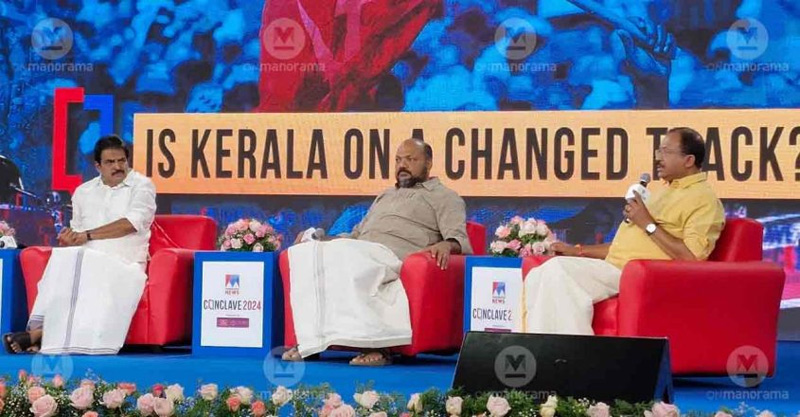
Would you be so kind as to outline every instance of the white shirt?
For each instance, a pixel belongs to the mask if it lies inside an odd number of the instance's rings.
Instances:
[[[99,176],[80,185],[75,191],[72,198],[73,216],[70,225],[73,230],[80,232],[97,228],[124,218],[132,224],[136,232],[120,238],[95,240],[90,241],[84,246],[118,256],[129,262],[144,264],[148,261],[148,253],[151,225],[154,219],[156,208],[156,191],[151,179],[131,170],[126,177],[119,185],[112,187],[105,185]]]

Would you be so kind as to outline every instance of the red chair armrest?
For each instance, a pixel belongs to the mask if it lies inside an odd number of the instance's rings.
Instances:
[[[689,360],[699,367],[707,366],[711,369],[725,369],[726,363],[709,363],[723,360],[737,348],[747,345],[755,346],[764,351],[768,358],[774,358],[779,308],[785,277],[784,271],[776,265],[764,262],[707,262],[651,261],[630,261],[623,270],[620,285],[618,322],[620,336],[638,336],[669,337],[672,352],[692,352],[693,358],[675,358],[676,362]],[[770,360],[770,374],[774,368],[774,360]]]
[[[404,260],[401,272],[401,280],[409,301],[411,324],[413,331],[412,345],[416,353],[457,348],[461,343],[463,333],[464,283],[465,257],[460,255],[451,255],[447,270],[440,269],[429,254],[416,253],[409,256]]]
[[[20,264],[26,288],[26,296],[28,307],[28,313],[30,313],[38,293],[38,284],[42,277],[52,252],[52,247],[34,246],[22,250],[20,254]]]
[[[523,258],[522,266],[522,270],[523,278],[524,279],[530,271],[530,270],[543,264],[548,260],[552,258],[552,256],[531,256]]]
[[[196,251],[188,249],[172,248],[166,248],[160,250],[153,255],[149,265],[147,286],[148,290],[150,314],[149,313],[150,329],[162,329],[168,333],[165,337],[169,339],[191,334],[192,322],[192,295],[194,255]],[[176,323],[169,327],[164,323]]]

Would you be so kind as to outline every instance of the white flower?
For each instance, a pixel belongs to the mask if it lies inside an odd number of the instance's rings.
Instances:
[[[183,387],[178,384],[174,384],[167,387],[165,391],[165,395],[167,399],[174,403],[184,400],[184,391]]]
[[[463,400],[461,397],[448,397],[446,404],[446,409],[447,413],[451,416],[459,416],[461,415]]]
[[[522,237],[532,234],[536,233],[537,228],[537,224],[535,220],[531,219],[530,219],[526,221],[520,226],[519,236]]]
[[[494,396],[490,396],[487,402],[487,411],[489,411],[491,417],[503,417],[508,414],[511,408],[508,402],[505,398],[501,397]]]
[[[763,411],[756,416],[758,417],[775,417],[774,413],[768,410],[765,410]]]
[[[253,247],[253,252],[262,252],[264,251],[264,247],[259,243],[256,243]]]
[[[545,237],[548,236],[549,232],[550,232],[548,227],[544,222],[537,223],[537,224],[535,228],[535,233],[539,236]]]
[[[558,400],[556,396],[548,396],[547,401],[541,406],[539,414],[543,417],[554,417],[558,403]]]
[[[420,393],[416,393],[411,396],[409,401],[407,405],[408,410],[414,412],[420,413],[424,410],[423,409]]]
[[[218,386],[215,384],[207,384],[201,386],[199,390],[200,395],[203,399],[208,401],[212,401],[217,398],[218,394]]]
[[[362,393],[356,393],[354,396],[354,400],[360,405],[369,410],[371,410],[378,402],[380,398],[379,394],[375,391],[366,391]]]
[[[234,389],[230,389],[230,393],[238,395],[243,405],[250,405],[252,401],[254,396],[253,391],[249,388],[243,386],[239,386]]]
[[[238,238],[233,238],[235,239],[231,239],[231,247],[234,249],[241,249],[242,247],[242,240]]]
[[[501,241],[493,241],[490,246],[490,250],[494,253],[500,254],[501,253],[505,250],[508,244],[507,242]]]
[[[279,407],[283,406],[290,401],[293,397],[292,391],[283,386],[279,386],[273,394],[272,393],[271,399],[274,404]]]
[[[254,233],[256,233],[261,227],[262,226],[260,222],[256,220],[252,220],[249,226],[250,231],[251,231]]]

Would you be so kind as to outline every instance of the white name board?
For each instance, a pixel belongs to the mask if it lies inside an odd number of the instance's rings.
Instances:
[[[523,284],[520,267],[479,267],[472,267],[472,278],[470,320],[470,331],[521,332],[523,323],[522,317],[523,295]]]
[[[263,348],[264,266],[262,262],[221,262],[203,262],[202,269],[201,346],[226,347],[250,347]]]

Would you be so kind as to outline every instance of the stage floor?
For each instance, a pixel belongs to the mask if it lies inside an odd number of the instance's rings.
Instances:
[[[275,383],[289,385],[298,382],[305,385],[314,385],[328,382],[348,401],[358,385],[372,382],[378,391],[401,393],[407,395],[433,387],[445,390],[450,387],[457,357],[421,356],[412,360],[405,360],[383,368],[361,368],[349,366],[347,362],[352,355],[342,352],[327,354],[321,360],[285,368],[272,359],[216,358],[195,358],[178,349],[160,354],[126,353],[118,356],[90,357],[83,356],[61,357],[49,357],[25,355],[0,357],[0,375],[9,375],[15,378],[18,370],[23,369],[35,374],[51,375],[54,370],[73,378],[82,378],[96,374],[109,381],[135,382],[142,389],[157,383],[178,383],[185,387],[187,394],[201,383],[212,382],[222,386],[247,385],[258,391],[267,390]],[[716,411],[722,404],[735,409],[742,401],[758,409],[768,409],[774,412],[796,415],[800,412],[800,342],[780,342],[778,348],[778,364],[776,376],[766,380],[756,389],[741,388],[726,378],[675,378],[676,402],[682,411]]]

